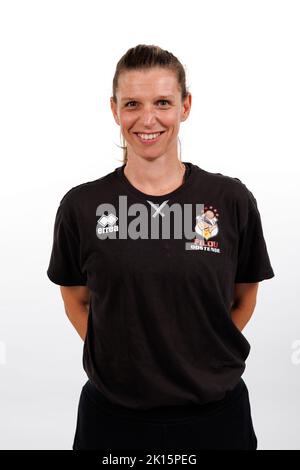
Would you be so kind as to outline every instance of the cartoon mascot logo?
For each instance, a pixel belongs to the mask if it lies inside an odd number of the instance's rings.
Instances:
[[[203,239],[208,240],[213,237],[217,235],[219,231],[218,224],[218,218],[219,216],[218,211],[211,206],[207,207],[205,206],[203,211],[202,211],[201,215],[196,216],[197,223],[195,227],[196,239]]]

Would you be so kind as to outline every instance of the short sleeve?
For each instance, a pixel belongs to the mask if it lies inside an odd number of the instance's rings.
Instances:
[[[239,235],[238,254],[237,266],[235,278],[235,283],[259,282],[265,279],[269,279],[275,276],[270,260],[263,231],[261,219],[256,200],[252,193],[247,189],[248,196],[246,224],[242,229]]]
[[[62,200],[57,210],[54,225],[53,242],[49,265],[47,271],[47,275],[50,280],[56,284],[64,286],[86,285],[86,277],[80,267],[80,238],[77,230],[75,221],[71,217],[70,208]]]

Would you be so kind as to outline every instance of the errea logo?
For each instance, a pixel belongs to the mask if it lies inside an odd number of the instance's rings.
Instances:
[[[103,214],[97,222],[97,233],[100,234],[105,233],[114,232],[118,231],[119,227],[115,224],[118,219],[114,214],[110,213],[108,216],[104,215]]]

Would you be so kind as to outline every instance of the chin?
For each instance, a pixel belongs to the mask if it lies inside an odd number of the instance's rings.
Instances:
[[[151,160],[156,160],[156,159],[161,157],[161,155],[141,155],[141,159],[142,158],[146,160],[153,161]]]

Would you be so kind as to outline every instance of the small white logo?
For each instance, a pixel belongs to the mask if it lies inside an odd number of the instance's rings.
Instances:
[[[154,209],[155,211],[153,215],[152,216],[153,218],[157,216],[157,214],[160,214],[163,218],[165,215],[165,214],[161,212],[162,208],[167,204],[168,200],[165,200],[161,205],[157,204],[155,204],[151,201],[147,201]]]
[[[110,213],[108,216],[104,215],[103,214],[97,222],[99,226],[100,224],[102,227],[97,226],[97,233],[99,234],[111,232],[118,231],[118,225],[114,225],[118,219],[114,214]]]

